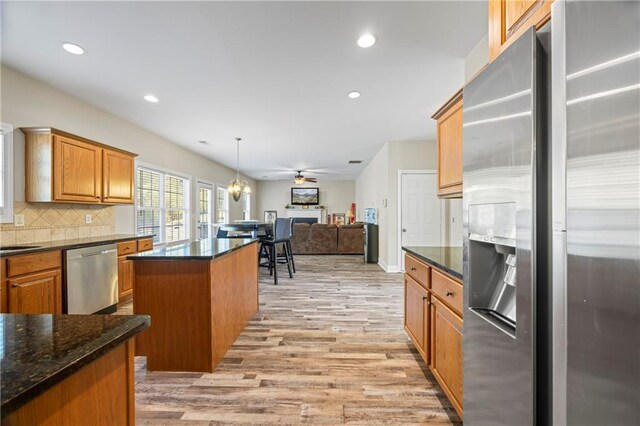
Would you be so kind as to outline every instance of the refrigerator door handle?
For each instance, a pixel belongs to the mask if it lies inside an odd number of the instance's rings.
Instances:
[[[552,272],[551,307],[552,327],[551,331],[552,349],[551,369],[552,373],[552,425],[565,425],[567,420],[566,409],[567,399],[566,300],[566,263],[567,257],[566,184],[567,142],[566,112],[566,3],[561,1],[552,3],[551,20],[552,31],[551,40],[551,80],[552,88],[551,109],[552,113],[551,128],[551,172],[552,230]]]

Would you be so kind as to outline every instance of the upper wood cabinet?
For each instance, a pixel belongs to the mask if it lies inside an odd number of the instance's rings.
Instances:
[[[53,182],[53,190],[54,200],[58,201],[81,202],[95,203],[101,201],[102,163],[102,148],[85,142],[62,136],[54,135],[53,140],[54,147],[53,166],[54,177]]]
[[[103,204],[134,204],[134,154],[114,148],[51,128],[22,128],[25,135],[25,198],[27,202],[61,202]]]
[[[463,182],[463,108],[462,90],[460,90],[431,117],[437,121],[437,164],[438,196],[444,198],[462,198]]]
[[[134,195],[134,157],[128,154],[108,149],[103,149],[102,162],[103,169],[102,174],[102,179],[103,187],[102,194],[104,202],[113,203],[133,203]]]
[[[489,46],[489,60],[492,61],[509,45],[529,28],[532,26],[539,28],[549,20],[552,0],[489,0],[489,26],[488,30]]]

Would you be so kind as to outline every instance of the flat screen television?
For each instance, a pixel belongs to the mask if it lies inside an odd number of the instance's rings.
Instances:
[[[319,188],[315,187],[297,187],[295,188],[291,188],[291,205],[319,205]]]

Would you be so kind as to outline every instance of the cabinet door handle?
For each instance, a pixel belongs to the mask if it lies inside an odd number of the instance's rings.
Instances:
[[[98,195],[95,196],[96,199],[100,199],[100,196]]]
[[[19,286],[20,285],[16,282],[10,282],[11,287],[15,287],[14,288]]]
[[[415,267],[411,267],[411,271],[416,271],[416,268]]]
[[[427,300],[427,298],[428,297],[424,296],[423,295],[422,300]]]
[[[453,295],[454,293],[448,290],[446,290],[445,293],[446,296],[449,297]]]

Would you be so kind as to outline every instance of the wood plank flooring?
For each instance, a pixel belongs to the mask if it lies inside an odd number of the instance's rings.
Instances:
[[[260,310],[231,348],[215,372],[211,374],[189,373],[146,372],[144,358],[136,357],[136,420],[139,425],[297,424],[459,424],[460,420],[403,330],[403,287],[401,274],[387,274],[376,265],[363,265],[361,256],[296,256],[298,273],[289,279],[284,265],[280,266],[279,286],[274,285],[266,270],[260,271]],[[122,306],[118,313],[131,313],[131,304]]]

